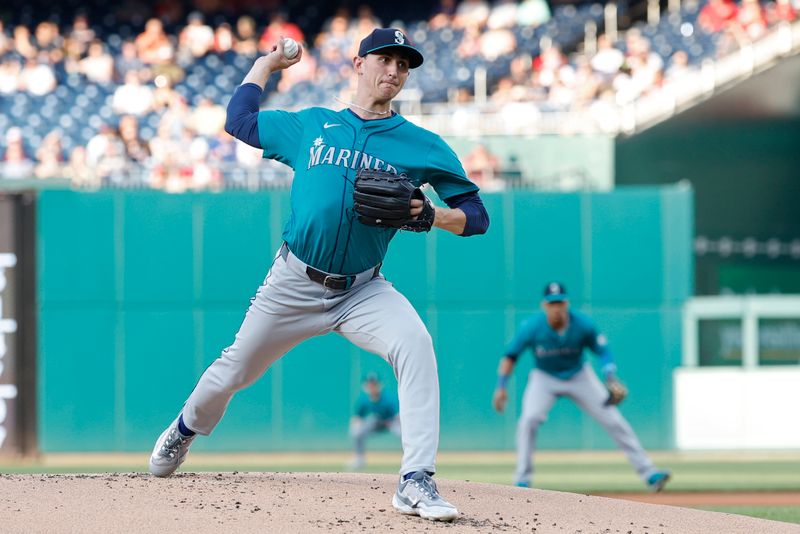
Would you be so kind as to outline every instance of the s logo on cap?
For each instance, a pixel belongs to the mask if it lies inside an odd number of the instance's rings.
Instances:
[[[395,43],[401,45],[405,43],[405,37],[403,33],[401,31],[397,30],[396,32],[395,30]]]

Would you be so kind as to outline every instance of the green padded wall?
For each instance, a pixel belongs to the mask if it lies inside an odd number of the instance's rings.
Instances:
[[[42,191],[38,224],[39,280],[39,433],[41,451],[147,451],[163,427],[174,417],[205,367],[231,342],[253,294],[265,276],[280,241],[281,228],[288,212],[288,191],[171,195],[153,191],[99,192]],[[680,305],[693,291],[691,243],[693,232],[693,191],[679,187],[641,187],[605,193],[548,194],[523,191],[483,195],[492,220],[488,235],[464,239],[437,230],[427,235],[402,233],[393,243],[382,271],[410,299],[428,326],[437,350],[441,391],[441,449],[512,449],[521,393],[532,358],[523,357],[510,387],[515,400],[505,416],[497,416],[490,407],[498,360],[519,322],[537,309],[540,289],[551,278],[562,280],[570,288],[574,305],[590,313],[609,336],[623,379],[629,383],[632,397],[623,409],[647,448],[672,447],[671,370],[680,363]],[[255,384],[236,396],[213,437],[196,442],[197,451],[323,450],[348,448],[347,424],[362,374],[375,369],[394,387],[390,367],[378,357],[361,351],[334,335],[309,340],[289,353]],[[561,400],[540,433],[543,448],[613,448],[604,432],[569,402]],[[378,439],[376,447],[399,449],[396,439]]]

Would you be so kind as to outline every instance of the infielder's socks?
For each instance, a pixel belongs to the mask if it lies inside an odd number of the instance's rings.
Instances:
[[[178,429],[180,434],[185,437],[190,437],[195,435],[195,432],[186,427],[184,423],[182,414],[180,414],[178,422]]]
[[[404,475],[403,474],[402,480],[404,481],[409,479],[412,478],[416,471],[412,472],[410,472]],[[429,476],[433,476],[434,474],[435,473],[425,471]]]

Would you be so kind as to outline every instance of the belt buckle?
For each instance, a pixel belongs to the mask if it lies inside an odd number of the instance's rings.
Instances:
[[[342,278],[330,275],[326,275],[322,283],[323,286],[330,289],[341,289],[335,284],[342,281]]]

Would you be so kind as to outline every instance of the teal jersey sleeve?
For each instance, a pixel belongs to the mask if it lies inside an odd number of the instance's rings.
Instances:
[[[288,112],[279,110],[259,111],[257,122],[259,140],[263,149],[263,157],[276,160],[289,166],[294,170],[300,147],[300,142],[303,132],[303,112]]]
[[[533,342],[533,338],[535,331],[535,319],[530,319],[523,322],[516,332],[512,340],[507,347],[505,352],[505,356],[515,361],[528,348],[532,346]]]
[[[606,370],[610,366],[614,366],[614,359],[608,347],[608,342],[606,336],[602,333],[598,331],[594,323],[587,317],[583,315],[579,315],[580,319],[583,324],[584,340],[583,342],[585,346],[600,358],[601,366]]]
[[[432,185],[439,197],[444,200],[454,196],[479,190],[478,186],[473,183],[468,179],[461,163],[454,151],[437,135],[433,135],[433,140],[427,155],[426,169],[427,171],[424,180]]]

